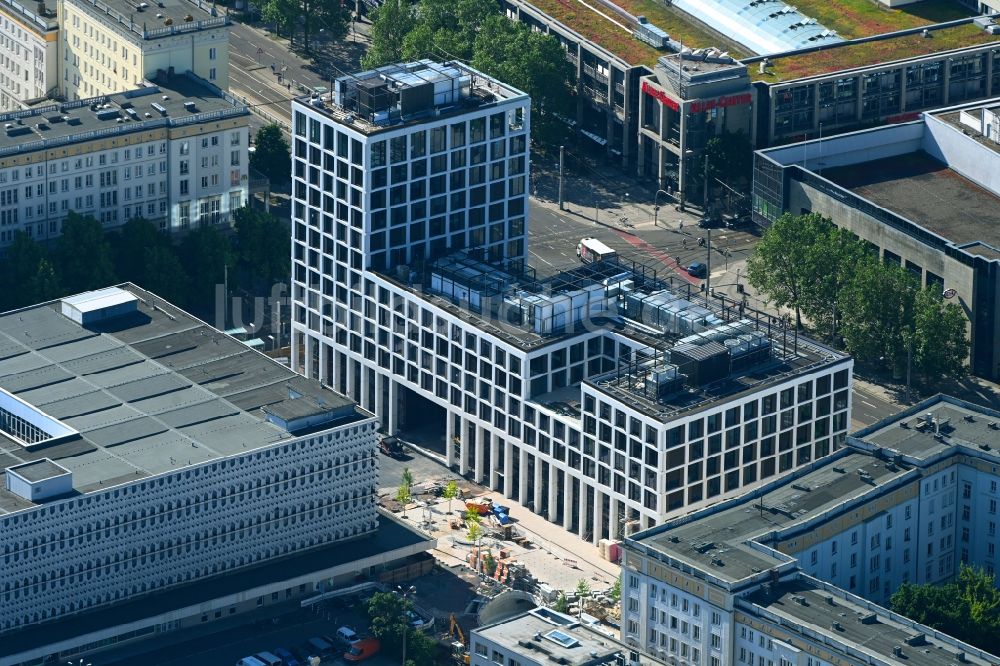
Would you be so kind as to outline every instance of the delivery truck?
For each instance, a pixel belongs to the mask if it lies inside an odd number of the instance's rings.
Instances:
[[[611,248],[601,241],[595,238],[583,238],[579,243],[576,252],[581,261],[585,263],[591,263],[610,259],[616,257],[616,251]]]

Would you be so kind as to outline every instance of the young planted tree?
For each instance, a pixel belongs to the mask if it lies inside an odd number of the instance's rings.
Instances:
[[[442,497],[448,500],[448,512],[450,515],[452,508],[452,502],[458,495],[459,489],[456,481],[453,479],[448,482],[442,493]]]
[[[403,484],[398,487],[395,499],[402,505],[403,513],[403,517],[406,518],[407,514],[407,506],[412,500],[410,493],[410,485]]]
[[[582,616],[584,600],[590,597],[591,593],[591,588],[586,579],[580,579],[577,584],[576,590],[576,594],[578,602],[578,613]]]
[[[561,613],[567,613],[569,610],[569,603],[568,599],[564,593],[560,593],[554,602],[553,609]]]

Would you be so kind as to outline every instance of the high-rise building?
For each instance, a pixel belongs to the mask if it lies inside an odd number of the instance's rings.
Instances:
[[[292,365],[376,412],[389,434],[418,430],[456,468],[595,543],[655,524],[673,513],[750,487],[840,448],[848,426],[852,361],[736,304],[720,302],[658,276],[654,269],[614,256],[549,276],[525,266],[529,101],[526,95],[464,66],[424,62],[392,66],[335,81],[333,93],[293,102],[293,270]]]
[[[375,501],[378,472],[375,417],[349,399],[300,376],[149,293],[129,285],[90,292],[0,315],[0,466],[6,473],[0,492],[0,600],[0,664],[32,663],[204,622],[261,606],[272,600],[313,596],[334,580],[354,582],[358,571],[349,564],[369,557],[366,573],[396,557],[427,549],[428,541],[394,524],[381,531]]]
[[[903,583],[944,583],[955,578],[962,563],[976,565],[992,575],[997,568],[997,508],[1000,497],[998,413],[948,396],[935,396],[850,436],[844,448],[796,473],[750,492],[625,539],[622,584],[622,640],[652,654],[713,666],[758,665],[762,663],[828,666],[841,663],[938,665],[963,663],[981,665],[1000,663],[997,657],[887,610],[891,596]]]

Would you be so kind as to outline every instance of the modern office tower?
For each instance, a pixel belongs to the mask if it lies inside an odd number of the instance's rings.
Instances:
[[[804,469],[743,495],[625,539],[622,587],[622,641],[659,656],[710,666],[769,663],[817,666],[845,663],[878,664],[997,664],[999,658],[887,610],[891,595],[904,583],[944,583],[956,577],[961,563],[973,564],[993,574],[997,566],[997,512],[1000,478],[1000,413],[946,396],[936,396],[850,436],[844,448]]]
[[[349,395],[378,415],[388,433],[409,433],[438,448],[453,467],[595,543],[659,523],[676,512],[746,489],[838,449],[847,435],[852,361],[732,302],[723,304],[635,262],[613,257],[547,276],[525,265],[528,97],[462,65],[423,62],[388,67],[337,80],[332,94],[294,101],[292,367]]]
[[[90,292],[0,315],[0,465],[6,472],[0,495],[0,600],[0,664],[35,663],[206,622],[281,600],[309,598],[336,582],[352,585],[359,573],[371,574],[393,559],[421,551],[433,544],[390,520],[380,528],[375,498],[378,475],[375,417],[345,397],[304,378],[149,293],[129,285]]]
[[[63,0],[62,7],[60,42],[62,66],[60,89],[65,99],[72,100],[112,94],[136,88],[144,79],[156,77],[159,72],[183,74],[188,71],[224,89],[228,88],[229,17],[224,8],[202,0],[152,0],[148,2],[137,0]]]
[[[183,231],[200,226],[230,222],[232,212],[248,203],[248,178],[249,110],[220,89],[187,73],[145,82],[144,86],[117,94],[63,103],[55,102],[26,111],[0,114],[3,132],[0,136],[0,248],[10,244],[18,230],[39,241],[60,236],[63,221],[70,212],[92,216],[110,230],[136,217],[147,219],[166,232]]]

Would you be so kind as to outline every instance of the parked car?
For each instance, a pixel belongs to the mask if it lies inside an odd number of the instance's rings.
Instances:
[[[707,265],[701,262],[693,262],[688,266],[687,271],[691,276],[703,279],[707,277]]]
[[[301,662],[288,650],[281,647],[277,647],[271,651],[283,660],[285,666],[302,666]]]
[[[363,661],[377,654],[380,650],[380,642],[374,638],[367,638],[354,642],[348,651],[344,653],[343,657],[345,661],[353,663]]]
[[[342,643],[347,645],[351,645],[359,641],[361,639],[354,630],[346,626],[342,626],[337,630],[336,635],[337,640]]]

